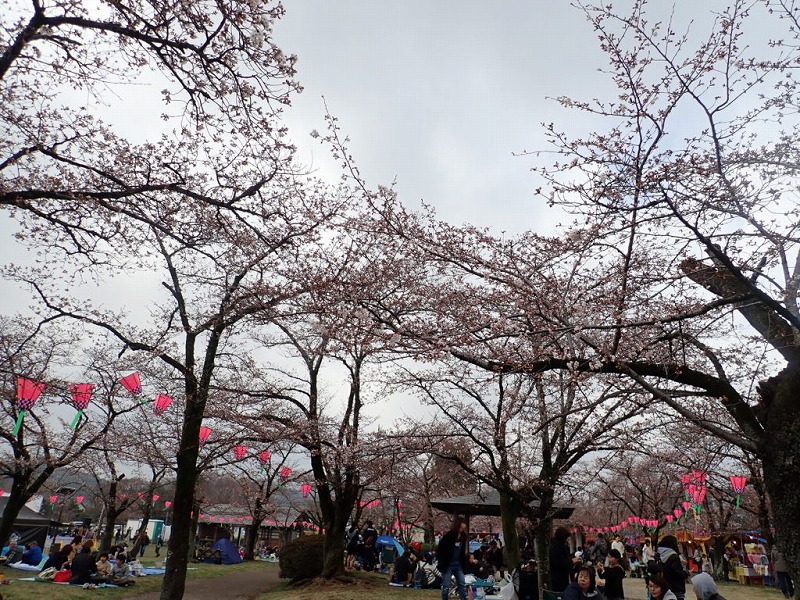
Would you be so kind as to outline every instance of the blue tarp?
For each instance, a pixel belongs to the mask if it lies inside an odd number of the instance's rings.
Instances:
[[[221,538],[215,542],[211,548],[211,551],[220,550],[221,556],[222,564],[237,564],[242,562],[242,558],[237,547],[230,539],[225,538]]]

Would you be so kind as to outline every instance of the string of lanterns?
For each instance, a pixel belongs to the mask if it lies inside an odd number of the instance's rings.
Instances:
[[[649,519],[638,516],[631,516],[617,524],[598,527],[583,525],[575,527],[571,530],[573,534],[581,530],[590,533],[617,533],[633,525],[642,527],[653,532],[665,524],[678,525],[682,517],[694,516],[694,520],[698,522],[707,493],[707,473],[695,470],[680,477],[685,499],[681,503],[682,508],[674,508],[671,513],[666,513],[659,518]],[[730,476],[729,479],[736,495],[736,508],[741,507],[741,496],[744,491],[748,478],[744,476]]]

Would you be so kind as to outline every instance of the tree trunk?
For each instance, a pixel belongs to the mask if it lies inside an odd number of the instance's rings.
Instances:
[[[510,571],[518,566],[520,559],[519,536],[517,528],[517,521],[519,514],[519,510],[518,501],[511,499],[507,493],[499,490],[499,496],[501,516],[501,522],[503,534],[506,568]]]
[[[160,596],[161,600],[179,600],[184,597],[185,581],[189,558],[190,540],[193,536],[192,526],[193,520],[194,493],[197,477],[196,463],[199,452],[199,432],[205,407],[187,396],[184,420],[177,459],[177,470],[173,503],[173,519],[171,535],[168,545],[168,555],[165,566],[166,570]]]
[[[758,387],[762,397],[763,420],[765,432],[761,450],[765,487],[770,499],[778,549],[784,554],[790,574],[794,581],[800,581],[800,393],[800,366],[787,368],[777,376]]]
[[[536,554],[538,571],[538,578],[540,597],[542,596],[543,590],[552,589],[550,572],[549,553],[553,527],[552,518],[548,517],[539,521],[534,530],[534,545]]]
[[[27,481],[21,476],[16,474],[12,479],[11,490],[2,517],[2,522],[0,522],[0,540],[4,546],[6,545],[10,536],[14,529],[14,523],[25,503],[27,499],[26,490]]]
[[[323,568],[322,577],[327,579],[344,577],[346,573],[344,564],[345,550],[345,537],[350,510],[345,510],[342,500],[337,498],[334,502],[334,509],[333,518],[328,520],[323,547]]]

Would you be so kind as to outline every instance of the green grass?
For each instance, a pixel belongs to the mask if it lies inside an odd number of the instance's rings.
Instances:
[[[327,582],[315,582],[309,585],[294,587],[284,582],[268,593],[260,595],[256,600],[436,600],[442,597],[439,590],[422,590],[406,589],[388,586],[388,578],[385,574],[356,572],[352,574],[355,583]],[[720,593],[728,600],[783,600],[783,596],[776,588],[761,586],[742,586],[735,583],[719,583]],[[642,600],[646,597],[643,579],[625,579],[625,600]],[[687,600],[694,600],[694,595],[690,585],[687,585]]]
[[[47,583],[24,581],[12,581],[17,578],[34,576],[37,572],[25,571],[0,566],[0,571],[11,584],[0,586],[3,600],[38,600],[49,597],[56,597],[60,600],[68,600],[76,598],[87,598],[88,593],[94,597],[110,600],[126,598],[160,590],[163,580],[163,576],[149,576],[137,578],[134,586],[122,588],[109,588],[89,592],[78,586],[58,585]],[[222,577],[234,577],[238,573],[249,572],[266,568],[277,569],[277,564],[257,561],[234,565],[190,564],[186,580]],[[142,562],[147,566],[152,566],[156,561],[146,557]]]

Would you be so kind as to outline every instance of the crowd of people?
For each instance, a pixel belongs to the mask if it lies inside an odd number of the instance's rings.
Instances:
[[[101,584],[111,584],[119,586],[134,585],[130,563],[135,557],[130,556],[125,544],[114,546],[109,553],[98,553],[94,551],[95,539],[83,539],[76,535],[70,544],[55,543],[51,545],[49,555],[45,558],[41,548],[36,541],[29,541],[23,551],[16,539],[11,539],[2,552],[0,562],[12,566],[21,566],[34,567],[38,573],[37,578],[56,581],[89,587]]]
[[[464,593],[463,600],[467,600],[466,581],[486,580],[491,581],[506,574],[502,546],[494,539],[486,539],[475,543],[476,547],[470,552],[465,519],[458,518],[452,528],[442,536],[437,546],[424,553],[420,542],[408,544],[399,551],[391,546],[386,546],[383,552],[379,551],[379,536],[371,521],[366,521],[364,528],[360,529],[354,524],[346,534],[346,568],[350,570],[381,570],[389,573],[390,582],[395,585],[425,589],[442,589],[444,598],[450,587],[451,578],[455,578],[460,593]]]
[[[552,590],[561,593],[562,600],[624,600],[623,580],[631,573],[641,574],[645,582],[648,600],[685,600],[687,591],[687,580],[691,579],[692,586],[697,600],[723,600],[711,575],[709,562],[696,547],[692,557],[698,572],[692,575],[687,568],[688,558],[681,554],[676,536],[666,535],[659,540],[657,548],[652,548],[648,539],[641,548],[627,548],[618,534],[610,544],[603,533],[599,533],[597,539],[590,547],[572,553],[567,544],[571,534],[566,528],[560,527],[555,532],[550,544],[549,555]]]

